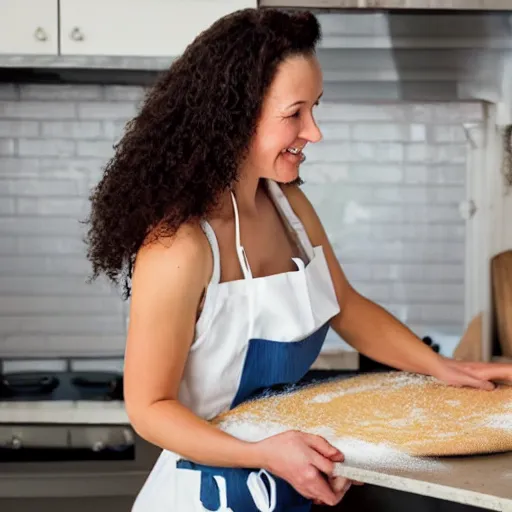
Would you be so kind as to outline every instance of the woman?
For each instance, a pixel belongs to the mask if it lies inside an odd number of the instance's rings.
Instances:
[[[242,442],[211,426],[207,420],[274,385],[301,380],[317,356],[330,326],[363,354],[399,369],[432,375],[451,385],[493,389],[492,379],[512,376],[510,365],[466,365],[440,357],[387,312],[358,294],[347,282],[314,209],[297,185],[304,147],[322,139],[312,113],[322,94],[322,75],[314,50],[320,35],[317,20],[312,14],[288,14],[271,10],[242,10],[218,21],[196,39],[150,91],[138,116],[131,122],[92,197],[88,251],[96,276],[103,272],[116,283],[123,280],[131,300],[130,321],[125,360],[125,402],[131,422],[141,436],[164,449],[132,509],[143,512],[209,510],[257,511],[273,509],[263,502],[268,491],[276,498],[275,511],[310,511],[312,501],[333,505],[341,499],[351,482],[331,477],[335,463],[343,460],[343,455],[323,438],[290,431],[255,443]]]

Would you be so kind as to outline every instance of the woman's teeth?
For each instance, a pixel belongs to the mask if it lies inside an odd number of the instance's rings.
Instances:
[[[299,163],[303,163],[306,159],[306,157],[302,151],[302,149],[294,148],[295,147],[291,147],[283,150],[282,153],[289,153],[292,155],[300,157],[300,159]]]

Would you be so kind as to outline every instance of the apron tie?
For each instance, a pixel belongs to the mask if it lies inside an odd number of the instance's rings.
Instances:
[[[258,472],[253,472],[249,474],[247,481],[247,485],[251,495],[257,508],[261,512],[274,512],[276,505],[276,483],[272,476],[266,471],[262,469]],[[270,485],[270,496],[266,485],[263,480],[262,475],[266,476]]]
[[[227,491],[225,478],[216,474],[214,477],[219,490],[219,498],[220,506],[217,512],[233,512],[233,510],[227,506]]]

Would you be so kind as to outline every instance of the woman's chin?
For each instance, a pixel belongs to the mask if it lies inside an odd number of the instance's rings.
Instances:
[[[275,181],[284,184],[289,183],[296,181],[299,177],[299,165],[286,162],[285,165],[277,165],[274,174],[275,175],[271,178]]]

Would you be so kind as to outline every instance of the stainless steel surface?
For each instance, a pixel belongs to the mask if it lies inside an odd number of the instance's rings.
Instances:
[[[100,451],[104,449],[113,448],[120,446],[129,446],[134,444],[134,435],[132,431],[129,427],[121,426],[74,426],[69,428],[69,442],[71,447],[75,449],[91,449],[94,451]]]
[[[103,425],[86,426],[74,425],[70,426],[52,425],[0,425],[0,448],[19,450],[26,448],[52,449],[57,448],[88,449],[99,450],[134,445],[134,433],[128,426]]]
[[[91,498],[92,497],[69,498],[48,498],[44,499],[36,498],[24,498],[0,499],[0,509],[3,512],[31,512],[40,511],[63,512],[129,512],[134,500],[133,496],[113,496],[109,497]]]
[[[33,498],[113,496],[127,496],[134,497],[141,487],[160,453],[161,449],[150,444],[135,435],[134,439],[135,447],[135,460],[125,461],[83,461],[61,462],[22,462],[0,463],[0,510],[6,510],[1,506],[3,498]]]
[[[294,7],[318,9],[356,9],[360,10],[369,9],[404,9],[417,10],[424,9],[447,10],[483,10],[512,11],[512,3],[508,0],[259,0],[259,7]]]
[[[42,27],[38,27],[35,32],[34,34],[35,38],[39,41],[44,42],[48,40],[48,36],[46,32]]]
[[[81,42],[79,41],[84,41],[85,37],[80,28],[76,27],[74,27],[70,34],[70,38],[74,41]]]
[[[9,448],[17,450],[21,450],[25,448],[65,448],[69,446],[68,432],[68,428],[60,426],[48,425],[0,425],[0,448]]]
[[[97,496],[134,496],[138,492],[161,450],[146,443],[135,434],[125,417],[122,390],[122,373],[114,360],[68,360],[65,369],[51,361],[3,361],[0,368],[0,417],[4,423],[0,423],[0,498],[39,498]],[[112,414],[122,420],[110,422]]]

